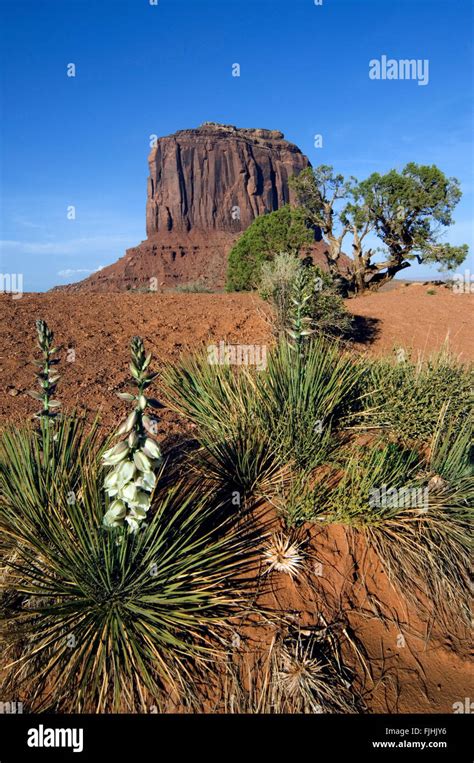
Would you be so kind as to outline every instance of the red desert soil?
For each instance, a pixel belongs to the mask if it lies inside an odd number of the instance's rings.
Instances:
[[[34,385],[34,320],[41,317],[49,323],[62,347],[58,395],[67,410],[75,407],[92,413],[99,411],[107,429],[119,421],[126,407],[113,393],[124,388],[128,377],[128,343],[133,334],[141,335],[154,356],[157,369],[165,361],[176,362],[182,354],[222,340],[230,343],[263,344],[271,342],[267,306],[254,294],[72,294],[59,292],[43,294],[28,294],[17,300],[5,295],[0,297],[1,338],[0,351],[1,384],[0,415],[3,422],[25,420],[38,405],[24,393]],[[429,623],[392,586],[374,552],[366,553],[360,538],[349,545],[347,532],[339,526],[323,530],[306,526],[312,557],[323,565],[323,576],[296,583],[281,575],[275,577],[274,590],[267,603],[291,613],[302,626],[318,625],[319,611],[329,620],[343,614],[363,650],[373,678],[369,679],[353,649],[346,644],[346,657],[357,669],[360,684],[365,686],[367,707],[373,712],[451,712],[454,703],[472,695],[473,689],[462,631],[455,622],[449,634],[435,621]],[[347,302],[349,308],[358,318],[361,335],[373,332],[372,338],[354,344],[357,351],[388,355],[399,345],[425,354],[441,347],[448,336],[451,349],[465,361],[474,360],[473,297],[438,288],[434,295],[427,294],[427,285],[412,284]],[[187,429],[175,414],[164,410],[159,435],[165,446]],[[242,632],[242,644],[250,649],[257,632],[252,628],[247,636]],[[154,391],[159,397],[159,379]]]
[[[271,342],[268,306],[253,294],[110,293],[106,294],[72,294],[55,292],[43,294],[27,294],[18,300],[6,295],[0,296],[0,359],[1,381],[0,414],[2,419],[20,419],[35,411],[36,403],[24,393],[34,385],[34,367],[31,362],[35,352],[35,319],[44,318],[55,332],[57,342],[63,347],[58,394],[66,408],[77,407],[101,412],[108,423],[113,424],[125,407],[114,394],[128,379],[128,346],[130,338],[137,333],[144,338],[147,348],[153,352],[155,368],[164,362],[176,362],[183,353],[195,352],[203,346],[221,341],[257,345]],[[403,346],[425,354],[440,348],[448,337],[451,349],[465,361],[474,359],[474,297],[468,294],[456,294],[439,287],[435,295],[426,294],[428,287],[420,283],[347,301],[347,307],[357,317],[362,341],[355,343],[356,350],[380,355],[392,353],[396,347]],[[374,336],[364,339],[364,335],[372,332]],[[176,419],[169,417],[170,424]]]

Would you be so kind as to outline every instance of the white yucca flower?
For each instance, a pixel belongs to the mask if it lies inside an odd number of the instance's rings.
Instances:
[[[156,375],[147,371],[152,355],[146,356],[142,340],[138,337],[133,337],[131,345],[132,361],[130,369],[139,391],[136,395],[126,393],[118,393],[120,398],[132,403],[135,407],[115,433],[125,439],[105,452],[102,459],[104,464],[114,468],[104,479],[104,488],[110,498],[114,498],[104,518],[104,524],[108,527],[122,527],[128,525],[129,532],[137,532],[150,507],[153,491],[156,485],[156,476],[154,472],[161,463],[162,458],[159,446],[149,435],[152,425],[151,419],[143,413],[148,404],[153,405],[145,396],[143,392]]]
[[[267,544],[263,552],[264,560],[267,565],[266,574],[275,571],[287,574],[293,578],[298,576],[302,571],[304,560],[304,556],[301,551],[301,545],[283,533],[279,533],[272,536],[271,540]]]

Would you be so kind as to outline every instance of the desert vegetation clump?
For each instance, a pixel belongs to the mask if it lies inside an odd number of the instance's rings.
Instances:
[[[2,631],[6,646],[4,691],[25,692],[31,709],[101,712],[112,710],[143,711],[152,704],[164,708],[169,695],[185,704],[193,704],[192,665],[206,662],[215,651],[219,629],[226,629],[230,618],[244,604],[239,579],[249,557],[249,537],[241,519],[238,529],[217,495],[188,481],[161,488],[157,483],[147,495],[147,515],[138,532],[124,532],[122,527],[110,530],[102,526],[107,500],[104,489],[104,451],[108,446],[96,425],[89,431],[85,422],[65,415],[56,418],[50,437],[45,444],[33,426],[4,431],[0,443],[0,522],[4,567],[1,582],[4,598]],[[145,410],[141,397],[149,377],[142,341],[135,337],[132,343],[132,373],[139,387],[133,402]],[[136,431],[138,444],[145,433],[128,427],[122,432]],[[148,472],[137,467],[138,480]],[[135,409],[134,427],[141,421]]]
[[[174,289],[179,293],[212,293],[213,289],[207,286],[203,281],[199,280],[177,285]]]
[[[324,252],[325,262],[330,275],[337,282],[344,297],[379,289],[415,261],[419,264],[436,264],[445,270],[453,270],[465,261],[468,253],[467,243],[456,247],[443,241],[442,231],[453,224],[453,212],[461,197],[460,183],[456,178],[448,178],[437,166],[419,165],[411,161],[401,171],[391,170],[385,174],[373,173],[363,181],[336,173],[331,165],[308,167],[289,179],[295,198],[295,206],[287,205],[274,213],[257,217],[232,248],[228,260],[227,289],[231,291],[251,290],[258,287],[264,263],[273,260],[281,252],[297,255],[310,251],[318,236],[327,244]],[[340,267],[344,256],[350,260],[349,267]],[[351,241],[347,254],[342,250],[349,237]],[[374,245],[374,236],[380,244]]]
[[[364,358],[321,336],[313,328],[308,308],[312,291],[307,290],[297,269],[297,290],[289,292],[287,329],[269,353],[266,370],[210,366],[199,356],[164,371],[164,392],[172,407],[196,425],[195,435],[201,447],[197,461],[206,474],[216,450],[228,456],[218,476],[221,483],[269,501],[278,511],[285,530],[281,538],[287,538],[290,530],[308,523],[337,524],[349,527],[375,549],[395,586],[424,603],[426,611],[444,613],[446,623],[455,612],[466,623],[468,592],[468,541],[472,520],[473,488],[470,405],[472,370],[445,351],[414,363],[406,352],[396,354],[398,361]],[[274,546],[272,557],[275,564],[284,559],[284,548]],[[235,465],[244,463],[251,478],[244,480]]]
[[[229,254],[226,285],[227,291],[244,291],[258,288],[261,278],[261,269],[265,262],[270,262],[280,253],[286,253],[295,258],[314,241],[314,232],[308,228],[303,214],[289,205],[285,205],[280,209],[267,215],[258,216],[254,221],[240,237]]]
[[[304,533],[339,524],[378,556],[392,585],[427,616],[447,625],[454,618],[469,622],[469,561],[474,483],[470,397],[473,370],[446,352],[414,363],[406,353],[397,353],[397,361],[360,356],[315,324],[312,302],[318,271],[294,258],[281,323],[264,368],[212,363],[204,352],[165,367],[160,374],[160,398],[192,425],[193,441],[174,466],[155,438],[156,429],[150,411],[161,406],[148,392],[156,377],[140,337],[131,339],[131,390],[117,393],[132,409],[113,435],[104,434],[101,424],[61,411],[53,396],[59,376],[53,333],[43,321],[36,324],[42,360],[37,360],[40,410],[32,424],[4,429],[0,438],[0,515],[3,605],[2,634],[5,640],[4,691],[23,692],[33,710],[96,712],[145,711],[151,706],[197,711],[210,706],[202,691],[203,679],[217,688],[227,681],[216,706],[231,712],[361,712],[364,708],[353,675],[340,656],[338,638],[327,625],[292,631],[290,613],[265,613],[264,622],[275,624],[275,637],[250,686],[235,658],[229,662],[233,625],[260,617],[259,595],[281,584],[297,587],[312,576]]]
[[[364,712],[364,702],[354,684],[354,675],[342,659],[339,630],[320,617],[317,624],[311,631],[293,628],[284,629],[275,636],[262,655],[256,658],[250,671],[247,663],[240,659],[229,660],[222,688],[222,710],[227,713],[257,713],[274,714],[287,713],[310,714],[337,713],[350,714]]]
[[[310,258],[303,260],[297,259],[285,253],[281,253],[271,262],[263,263],[260,290],[261,296],[272,304],[274,311],[274,330],[277,335],[288,334],[294,339],[291,335],[300,330],[325,337],[350,338],[352,333],[352,318],[344,306],[344,302],[332,277],[313,264]]]
[[[417,441],[427,443],[436,430],[439,417],[446,408],[445,420],[460,425],[471,416],[473,373],[472,368],[469,364],[463,363],[449,351],[449,347],[445,345],[441,351],[424,358],[412,358],[410,354],[403,349],[396,355],[396,359],[383,358],[370,361],[367,366],[367,395],[368,421],[375,426],[381,426],[401,440],[409,442]]]

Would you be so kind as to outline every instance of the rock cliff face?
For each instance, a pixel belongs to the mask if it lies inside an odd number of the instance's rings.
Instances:
[[[195,229],[209,232],[218,231],[238,233],[246,229],[257,216],[276,210],[291,200],[287,179],[309,165],[309,161],[296,146],[286,141],[281,132],[259,129],[239,129],[235,127],[207,123],[196,129],[180,131],[170,136],[159,139],[149,155],[149,168],[146,231],[149,238],[164,232],[188,232]]]
[[[213,289],[224,287],[228,254],[234,242],[257,216],[274,211],[293,199],[288,185],[289,178],[311,164],[295,145],[285,140],[281,132],[262,129],[244,129],[209,122],[196,129],[183,130],[157,140],[149,155],[149,172],[146,211],[146,226],[147,240],[127,251],[121,259],[82,281],[62,288],[72,291],[113,291],[129,289],[165,289],[191,282],[200,282]],[[314,248],[315,260],[324,265],[324,242],[317,242]]]

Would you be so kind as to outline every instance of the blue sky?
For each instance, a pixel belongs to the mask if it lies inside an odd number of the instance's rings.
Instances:
[[[0,0],[2,36],[1,69],[1,272],[23,273],[25,291],[38,291],[81,278],[101,266],[107,265],[145,238],[146,179],[150,134],[164,135],[211,120],[241,126],[280,129],[307,154],[313,164],[333,164],[338,171],[362,178],[374,171],[402,168],[407,161],[437,165],[447,174],[459,177],[464,195],[455,213],[456,223],[445,240],[473,245],[473,211],[472,12],[469,0],[324,0],[321,7],[312,0],[158,0],[157,5],[139,0]],[[422,87],[415,81],[373,81],[368,77],[369,61],[384,54],[392,58],[429,59],[429,83]],[[403,277],[434,277],[436,270],[414,265]],[[76,64],[76,77],[66,77],[67,64]],[[314,135],[323,135],[323,148],[314,148]],[[241,77],[232,77],[232,64],[240,63]],[[67,219],[67,207],[74,205],[77,219]],[[472,255],[466,266],[474,270]]]

